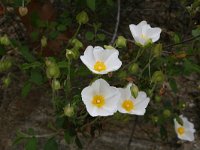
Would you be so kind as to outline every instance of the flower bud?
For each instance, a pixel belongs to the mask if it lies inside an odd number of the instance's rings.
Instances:
[[[136,63],[134,63],[130,65],[129,69],[130,73],[135,74],[137,74],[139,70],[139,65]]]
[[[11,68],[12,64],[11,60],[7,60],[9,59],[1,61],[0,62],[0,72],[4,72]]]
[[[182,101],[183,102],[180,102],[178,106],[179,106],[179,109],[184,110],[186,107],[186,103]]]
[[[3,78],[2,77],[3,87],[7,88],[10,84],[11,82],[11,78],[8,76]]]
[[[65,106],[64,109],[64,115],[70,117],[72,117],[74,114],[74,108],[69,104]]]
[[[74,51],[70,49],[66,49],[66,58],[70,60],[73,59],[75,59],[75,55]]]
[[[89,20],[87,13],[85,11],[81,11],[76,17],[77,22],[80,24],[86,24]]]
[[[42,47],[46,47],[47,45],[47,39],[44,35],[41,40],[41,45]]]
[[[61,89],[61,86],[59,81],[55,79],[52,81],[52,85],[51,85],[53,90],[56,90],[54,91]]]
[[[73,49],[80,50],[78,49],[83,48],[83,46],[82,42],[75,38],[76,39],[73,39],[69,42],[73,45]]]
[[[171,111],[169,109],[165,109],[163,112],[163,116],[166,118],[170,117],[171,115]]]
[[[7,46],[10,45],[10,41],[7,35],[4,35],[4,36],[0,38],[0,44],[5,45],[3,46]]]
[[[139,90],[137,86],[134,84],[130,87],[130,88],[132,96],[135,98],[137,98]]]
[[[109,50],[116,49],[110,45],[104,45],[104,48]]]
[[[46,73],[48,78],[58,78],[60,75],[60,71],[59,67],[55,64],[53,64],[48,67],[47,68]]]
[[[19,13],[22,17],[26,15],[27,15],[28,11],[28,8],[26,7],[21,6],[21,8],[20,6],[18,10],[19,12]]]
[[[161,56],[162,52],[162,44],[156,44],[153,48],[152,53],[153,51],[153,56],[156,57],[157,57]]]
[[[161,83],[165,80],[165,76],[162,71],[158,71],[154,72],[154,73],[152,77],[152,82],[157,83]]]
[[[118,36],[117,40],[116,41],[116,47],[121,48],[122,48],[126,47],[127,42],[125,38],[122,36]]]
[[[152,116],[152,121],[155,123],[157,123],[159,119],[158,116]]]

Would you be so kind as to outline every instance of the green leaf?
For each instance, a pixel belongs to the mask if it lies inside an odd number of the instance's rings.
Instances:
[[[41,73],[38,69],[33,69],[32,68],[31,73],[30,81],[38,85],[41,85],[43,82],[43,77]]]
[[[103,41],[104,41],[106,36],[104,35],[106,34],[97,34],[97,36],[98,40]]]
[[[170,87],[172,88],[173,92],[175,92],[175,94],[178,90],[176,82],[173,78],[169,80]]]
[[[12,144],[13,146],[18,144],[24,140],[25,138],[26,137],[18,136],[17,136],[13,142]]]
[[[39,36],[39,32],[37,31],[33,31],[35,32],[31,32],[30,36],[33,41],[34,41],[38,40]]]
[[[194,30],[192,30],[192,36],[195,37],[200,35],[200,27]]]
[[[0,44],[0,56],[4,56],[2,55],[6,54],[6,49],[2,46]]]
[[[181,40],[179,35],[175,33],[174,33],[173,37],[173,41],[176,43],[179,43],[180,41]]]
[[[50,39],[54,39],[58,36],[59,32],[55,31],[51,31],[53,32],[50,32],[49,37]]]
[[[106,0],[108,5],[111,6],[115,5],[114,4],[113,0]]]
[[[44,147],[44,150],[58,150],[58,145],[54,138],[50,138],[46,143]]]
[[[25,145],[25,150],[37,150],[38,149],[37,146],[37,139],[35,137],[31,137],[33,138],[28,139],[27,143]]]
[[[61,68],[67,68],[68,66],[68,65],[67,61],[61,61],[57,63],[58,67]]]
[[[64,140],[65,138],[66,143],[70,144],[72,142],[76,135],[76,131],[73,129],[68,129],[70,130],[66,130],[64,134]]]
[[[66,26],[62,24],[61,24],[57,26],[57,30],[62,32],[63,31],[67,30],[66,29]]]
[[[85,34],[86,39],[89,41],[93,40],[94,38],[94,33],[89,31]]]
[[[183,67],[184,65],[184,70],[186,74],[189,74],[194,72],[199,73],[200,73],[200,66],[194,63],[187,59],[184,60],[184,64]]]
[[[96,7],[96,0],[87,0],[87,6],[93,11],[95,11]]]
[[[31,89],[32,84],[30,82],[26,82],[23,87],[21,93],[22,97],[26,97],[29,93]]]
[[[28,47],[24,46],[22,46],[19,48],[19,52],[20,51],[22,56],[29,62],[31,62],[35,61],[35,58],[29,50]]]
[[[76,136],[75,141],[75,142],[80,149],[84,148],[83,147],[81,142],[78,136]]]
[[[33,68],[34,69],[42,66],[42,63],[41,63],[37,61],[36,61],[32,63],[25,63],[21,65],[21,67],[24,71],[25,70]]]

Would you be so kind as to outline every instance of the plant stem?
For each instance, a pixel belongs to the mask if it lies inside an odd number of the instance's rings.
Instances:
[[[71,61],[72,60],[68,59],[68,68],[67,81],[67,95],[69,98],[69,96],[71,89]]]

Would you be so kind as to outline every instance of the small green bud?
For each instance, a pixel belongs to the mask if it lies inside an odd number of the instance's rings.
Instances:
[[[179,103],[179,108],[183,110],[186,108],[186,103],[182,101],[182,102]]]
[[[130,87],[130,88],[132,96],[135,98],[137,98],[139,90],[137,86],[134,84]]]
[[[158,57],[161,56],[162,52],[162,44],[156,44],[153,48],[152,52],[153,52],[154,57]]]
[[[60,75],[60,71],[59,67],[55,64],[52,64],[48,67],[47,68],[46,73],[48,78],[58,78]]]
[[[129,69],[130,73],[135,74],[137,74],[139,70],[139,65],[136,63],[134,63],[130,65]]]
[[[10,41],[7,35],[5,34],[4,36],[0,38],[0,44],[5,45],[3,46],[7,46],[10,45]]]
[[[11,78],[8,76],[3,78],[2,77],[3,87],[7,88],[10,84],[11,82]]]
[[[157,95],[155,96],[155,100],[158,104],[161,100],[161,97]]]
[[[80,50],[78,49],[83,48],[83,45],[81,41],[75,38],[76,39],[72,39],[70,42],[70,44],[72,44],[73,45],[73,49]]]
[[[42,47],[46,47],[47,45],[47,39],[44,35],[41,40],[41,45]]]
[[[64,109],[64,115],[70,117],[72,117],[74,114],[74,108],[69,104],[65,106]]]
[[[157,123],[159,119],[157,116],[152,116],[152,121],[155,123]]]
[[[126,47],[127,42],[125,38],[122,36],[118,36],[117,40],[116,41],[116,47],[121,48],[122,48]]]
[[[52,79],[52,84],[51,85],[53,90],[56,90],[54,91],[61,89],[61,86],[59,81],[55,79],[53,81]]]
[[[154,73],[152,77],[152,82],[157,83],[161,83],[165,80],[165,76],[162,71],[158,71],[154,72]]]
[[[53,63],[47,58],[46,57],[45,63],[47,67],[51,66]]]
[[[0,61],[0,72],[4,72],[11,68],[12,64],[11,60],[7,59],[7,60]]]
[[[169,117],[171,116],[171,111],[169,109],[165,109],[163,112],[164,117],[168,118]]]
[[[77,22],[80,24],[86,24],[89,20],[87,13],[85,11],[81,11],[76,17]]]
[[[116,49],[110,45],[104,45],[104,48],[109,50]]]
[[[70,49],[66,49],[66,58],[70,60],[73,59],[75,59],[75,52],[74,51]]]

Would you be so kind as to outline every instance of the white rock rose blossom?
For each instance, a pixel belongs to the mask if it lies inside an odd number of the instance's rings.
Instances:
[[[130,30],[135,41],[137,43],[143,46],[144,46],[150,43],[150,42],[154,42],[153,43],[159,40],[161,32],[161,28],[157,27],[152,28],[146,21],[143,21],[136,25],[134,24],[129,25]]]
[[[138,97],[134,98],[131,93],[131,89],[130,89],[133,84],[129,83],[131,84],[128,84],[126,88],[118,88],[121,95],[120,99],[119,100],[118,107],[118,111],[122,113],[126,113],[138,115],[144,115],[146,111],[146,108],[150,100],[149,96],[148,98],[145,92],[141,91],[139,91],[137,96]]]
[[[121,67],[122,63],[118,57],[119,55],[119,51],[115,49],[103,49],[103,48],[99,46],[95,46],[94,49],[92,46],[88,46],[85,51],[84,54],[85,55],[80,56],[81,61],[87,66],[89,70],[96,74],[106,74],[110,72],[118,70]]]
[[[194,128],[194,124],[189,121],[188,120],[187,118],[182,115],[178,116],[182,119],[183,123],[183,125],[179,124],[177,120],[175,118],[174,121],[175,131],[179,139],[189,141],[194,141],[194,134],[195,130]]]
[[[109,85],[106,81],[102,79],[98,79],[89,86],[83,89],[81,93],[83,103],[86,105],[86,108],[89,114],[94,117],[97,116],[106,116],[113,115],[117,110],[118,98],[119,100],[120,95],[119,90],[115,87]]]

